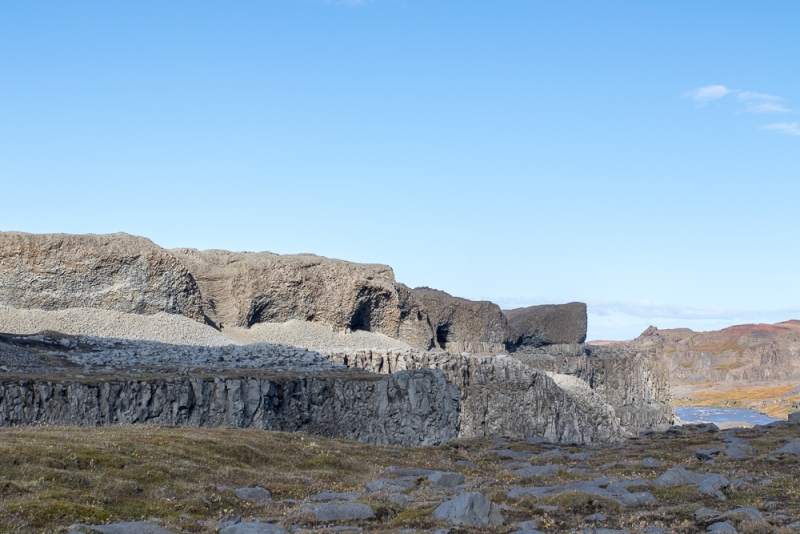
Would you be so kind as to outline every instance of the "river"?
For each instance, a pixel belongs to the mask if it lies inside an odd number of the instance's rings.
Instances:
[[[679,406],[675,408],[676,414],[682,421],[686,422],[719,423],[731,421],[741,421],[750,423],[756,425],[764,425],[776,421],[780,421],[784,419],[770,417],[751,409],[737,408],[726,408],[695,406]]]

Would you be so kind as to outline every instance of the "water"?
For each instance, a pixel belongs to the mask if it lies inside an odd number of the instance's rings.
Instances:
[[[784,419],[770,417],[751,409],[737,408],[727,408],[692,406],[680,406],[675,408],[676,415],[685,422],[720,423],[730,421],[741,421],[748,422],[755,425],[764,425],[776,421],[786,420]]]

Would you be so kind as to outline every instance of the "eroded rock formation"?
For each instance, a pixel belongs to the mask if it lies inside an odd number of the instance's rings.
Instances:
[[[206,320],[200,289],[191,274],[177,258],[147,239],[123,234],[100,235],[30,234],[15,232],[2,232],[0,236],[0,304],[17,308],[36,308],[46,310],[57,310],[81,307],[106,309],[128,313],[151,314],[162,312],[181,314],[201,322]]]
[[[428,313],[430,324],[433,329],[436,347],[452,352],[471,352],[475,353],[490,352],[504,352],[507,335],[507,324],[504,315],[496,304],[486,301],[474,301],[452,296],[445,292],[425,287],[411,289],[414,297]]]

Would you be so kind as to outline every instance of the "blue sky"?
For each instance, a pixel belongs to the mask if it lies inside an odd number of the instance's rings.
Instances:
[[[367,0],[346,2],[277,0],[269,2],[4,2],[0,7],[0,179],[3,192],[0,229],[36,232],[103,233],[121,231],[146,236],[162,246],[301,252],[392,265],[400,282],[436,287],[460,296],[495,300],[506,307],[577,300],[590,304],[590,338],[630,339],[649,326],[709,329],[736,323],[800,319],[798,204],[800,197],[800,2],[584,2]]]

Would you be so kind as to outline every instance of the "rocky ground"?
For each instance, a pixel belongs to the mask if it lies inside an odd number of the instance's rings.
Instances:
[[[253,533],[361,531],[366,532],[495,532],[499,533],[572,532],[794,532],[800,530],[800,425],[779,422],[770,426],[721,431],[712,426],[677,427],[662,433],[651,432],[613,446],[591,447],[548,443],[535,438],[526,442],[454,440],[443,446],[410,448],[372,446],[350,441],[325,439],[296,434],[235,429],[170,428],[145,425],[107,428],[33,427],[0,430],[0,532],[196,532]]]

